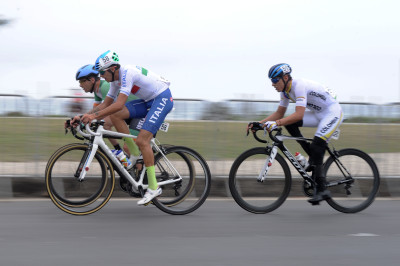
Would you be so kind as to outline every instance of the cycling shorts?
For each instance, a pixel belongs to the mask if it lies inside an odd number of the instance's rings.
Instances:
[[[316,130],[315,136],[320,138],[328,142],[332,137],[334,132],[338,129],[342,122],[344,117],[341,106],[337,103],[338,104],[333,104],[328,107],[325,111],[317,113],[310,111],[306,111],[303,118],[303,127],[317,127],[317,132]]]
[[[129,118],[146,118],[141,128],[150,132],[154,135],[159,129],[161,125],[164,121],[168,113],[172,110],[173,106],[173,99],[169,88],[151,100],[146,102],[142,99],[138,99],[128,102],[125,104],[130,114]]]

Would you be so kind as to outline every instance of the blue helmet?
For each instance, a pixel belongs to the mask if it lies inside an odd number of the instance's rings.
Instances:
[[[278,78],[276,77],[281,77],[287,74],[290,74],[292,70],[290,66],[288,64],[284,63],[279,63],[281,64],[277,64],[271,67],[268,74],[269,79]]]
[[[89,64],[82,67],[77,71],[76,76],[76,80],[79,80],[83,78],[89,78],[93,76],[94,77],[98,77],[99,73],[98,71],[93,69],[94,66],[90,64]]]

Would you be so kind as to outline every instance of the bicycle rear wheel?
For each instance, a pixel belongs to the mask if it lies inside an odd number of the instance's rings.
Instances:
[[[208,196],[211,185],[211,174],[208,166],[205,160],[195,151],[186,147],[176,146],[165,148],[164,153],[167,159],[165,159],[160,152],[155,157],[155,166],[156,176],[158,183],[170,180],[178,180],[175,182],[161,186],[163,191],[161,195],[153,200],[153,204],[166,213],[177,215],[182,215],[190,213],[199,208],[204,202]],[[179,176],[183,179],[178,181]]]
[[[243,153],[234,161],[229,174],[229,186],[232,196],[238,205],[247,211],[258,214],[271,212],[281,206],[288,196],[290,191],[291,183],[291,176],[289,167],[283,157],[279,154],[277,154],[273,163],[269,168],[268,176],[261,184],[257,179],[262,170],[264,165],[268,159],[269,153],[266,148],[259,147],[251,149]]]
[[[327,203],[336,210],[345,213],[354,213],[362,211],[369,206],[374,200],[379,188],[380,182],[380,178],[378,169],[374,161],[368,154],[356,149],[345,149],[338,151],[339,159],[338,163],[332,156],[328,158],[324,165],[324,170],[326,174],[327,184],[327,188],[331,193],[332,198],[327,200]]]
[[[84,215],[92,213],[102,208],[109,200],[114,189],[115,179],[114,172],[111,163],[105,155],[99,149],[96,153],[84,180],[79,181],[79,175],[91,151],[87,144],[76,144],[74,145],[67,145],[57,151],[51,157],[48,163],[45,174],[46,189],[51,199],[56,206],[65,212],[76,215]]]

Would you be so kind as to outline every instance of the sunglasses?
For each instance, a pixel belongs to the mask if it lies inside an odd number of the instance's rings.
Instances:
[[[110,70],[109,69],[108,67],[107,69],[101,70],[99,70],[99,73],[102,75],[106,74],[104,73]]]
[[[281,78],[277,77],[276,78],[272,78],[271,81],[274,85],[275,83],[276,85],[277,81],[278,83]]]

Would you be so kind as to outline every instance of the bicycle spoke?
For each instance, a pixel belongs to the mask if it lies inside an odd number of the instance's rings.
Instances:
[[[371,158],[366,154],[360,151],[353,149],[346,149],[339,152],[339,157],[340,163],[335,163],[331,156],[326,163],[325,168],[328,187],[333,199],[327,201],[332,207],[339,211],[352,213],[360,211],[366,208],[372,203],[379,188],[379,174],[375,164]]]

